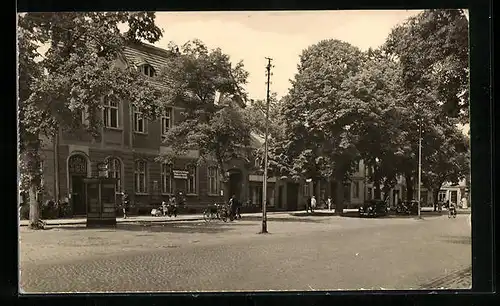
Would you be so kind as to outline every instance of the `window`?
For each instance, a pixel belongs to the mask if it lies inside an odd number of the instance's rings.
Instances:
[[[367,176],[370,177],[373,175],[373,167],[372,166],[368,166],[368,169],[367,167],[368,171]]]
[[[309,196],[310,194],[309,183],[305,183],[303,186],[303,195],[305,196]]]
[[[153,77],[155,76],[155,72],[154,68],[150,65],[148,64],[144,64],[139,67],[140,72],[145,75],[149,77]]]
[[[134,120],[133,124],[134,128],[134,132],[141,133],[147,133],[147,127],[146,120],[143,115],[143,113],[138,111],[135,108],[134,110],[134,114],[133,118]]]
[[[367,198],[368,200],[372,200],[372,189],[373,188],[369,187],[367,193]]]
[[[218,174],[217,167],[209,167],[208,170],[208,194],[213,195],[219,194],[218,193],[218,188],[217,184],[218,180]]]
[[[256,169],[261,169],[261,160],[258,156],[256,159],[255,157],[254,166]]]
[[[162,136],[165,136],[170,128],[172,127],[172,109],[170,108],[168,108],[165,112],[163,116],[161,118],[161,132]]]
[[[104,104],[103,116],[104,126],[108,128],[119,128],[119,106],[118,102],[114,101],[110,101],[105,99]]]
[[[171,194],[172,192],[172,166],[171,164],[164,163],[161,167],[162,193]]]
[[[446,197],[446,191],[439,191],[438,196],[438,201],[443,202],[445,201]]]
[[[361,161],[357,160],[354,162],[354,172],[356,172],[354,173],[359,172],[360,162]]]
[[[144,161],[136,161],[135,164],[135,189],[136,193],[146,193],[147,191],[146,185],[146,181],[147,163]]]
[[[117,179],[115,190],[116,193],[120,193],[122,189],[121,186],[121,163],[119,159],[115,158],[109,158],[107,159],[108,173],[108,177]]]
[[[81,124],[84,125],[88,125],[89,123],[89,111],[88,106],[85,106],[80,112],[80,116]]]
[[[353,198],[359,198],[359,182],[355,181],[357,182],[353,182]]]
[[[187,187],[187,194],[196,194],[196,167],[191,165],[187,167],[188,172]]]

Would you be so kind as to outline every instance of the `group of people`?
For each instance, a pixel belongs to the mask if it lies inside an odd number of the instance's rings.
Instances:
[[[310,195],[307,199],[306,206],[306,212],[309,212],[313,213],[317,206],[317,200],[315,196],[313,194],[312,198]],[[333,202],[332,203],[332,198],[329,196],[326,201],[326,204],[329,211],[331,211]]]

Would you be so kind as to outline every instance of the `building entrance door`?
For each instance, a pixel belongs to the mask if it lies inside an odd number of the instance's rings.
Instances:
[[[85,187],[83,179],[87,176],[87,171],[88,167],[87,160],[83,155],[78,154],[70,157],[68,161],[68,169],[70,181],[72,211],[73,215],[86,215],[85,194]]]
[[[235,195],[238,200],[242,201],[243,199],[241,198],[242,194],[241,195],[242,187],[241,189],[242,183],[242,176],[241,172],[237,171],[239,172],[234,172],[230,174],[229,181],[229,190],[228,199],[234,195]]]
[[[71,177],[72,185],[72,195],[73,211],[73,215],[86,215],[85,194],[85,189],[84,180],[83,182],[84,176],[74,175]]]

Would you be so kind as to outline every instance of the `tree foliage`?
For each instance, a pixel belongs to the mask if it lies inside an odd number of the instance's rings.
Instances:
[[[166,136],[165,142],[171,145],[173,152],[159,159],[171,159],[184,154],[192,148],[200,151],[200,161],[215,160],[221,174],[224,178],[227,163],[235,158],[246,157],[250,143],[250,124],[247,117],[241,110],[241,102],[247,98],[243,87],[246,82],[248,74],[244,69],[242,61],[233,66],[228,55],[224,54],[221,49],[210,50],[199,40],[188,42],[179,48],[179,56],[169,59],[159,79],[165,88],[164,99],[166,105],[181,105],[184,109],[182,122],[170,129]]]
[[[132,69],[120,69],[115,65],[115,61],[127,43],[144,39],[150,42],[156,42],[161,36],[161,31],[154,23],[155,13],[138,13],[118,12],[114,13],[92,12],[58,12],[56,13],[28,13],[18,16],[19,78],[19,117],[20,151],[23,162],[22,173],[30,183],[30,224],[36,224],[39,217],[35,196],[40,170],[40,150],[41,140],[44,136],[51,137],[60,130],[79,131],[87,131],[97,136],[102,119],[99,115],[103,100],[120,101],[127,99],[149,115],[154,115],[160,93],[136,71]],[[88,111],[89,125],[82,125],[81,114]],[[120,33],[119,24],[128,24],[129,30],[125,33]],[[48,47],[45,54],[38,54],[37,49],[42,46]]]
[[[418,95],[420,91],[431,92],[434,98],[434,102],[441,106],[448,116],[460,118],[462,122],[468,122],[469,92],[469,71],[468,20],[462,9],[438,9],[436,10],[427,10],[414,17],[409,18],[405,23],[394,28],[386,41],[384,48],[388,53],[397,57],[403,67],[403,84],[408,94]]]
[[[360,71],[363,61],[363,55],[361,51],[347,43],[337,40],[324,40],[305,49],[301,55],[297,73],[292,81],[292,87],[283,101],[282,109],[284,124],[283,138],[276,141],[271,151],[274,167],[283,174],[296,179],[312,178],[316,181],[322,178],[336,177],[339,186],[337,196],[342,197],[341,187],[351,170],[351,166],[357,154],[356,143],[359,137],[352,128],[358,117],[358,102],[349,98],[346,91],[345,82]],[[339,208],[343,201],[339,197],[336,202]]]

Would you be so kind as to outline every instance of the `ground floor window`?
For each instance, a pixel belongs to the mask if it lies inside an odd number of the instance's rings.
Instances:
[[[442,190],[443,191],[439,191],[438,196],[438,201],[440,202],[444,202],[446,198],[446,191]]]
[[[261,186],[254,185],[249,187],[249,192],[251,203],[254,205],[261,205],[262,203],[263,191],[262,186]]]

